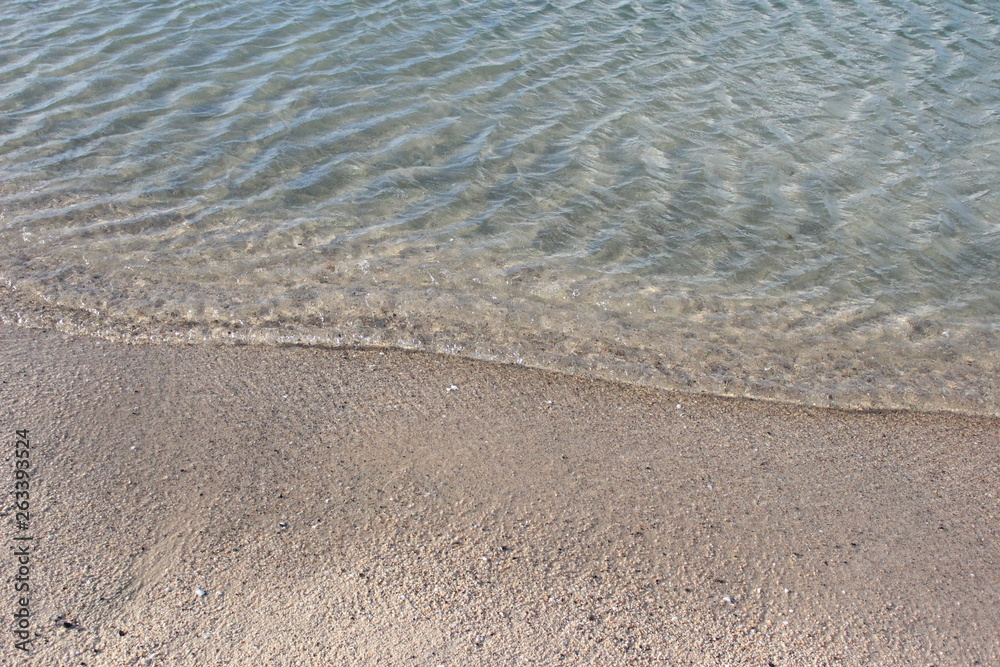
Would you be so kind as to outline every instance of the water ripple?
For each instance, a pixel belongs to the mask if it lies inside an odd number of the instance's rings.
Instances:
[[[347,3],[191,0],[168,2],[64,0],[45,3],[6,2],[0,51],[0,272],[19,306],[97,331],[149,335],[182,325],[204,336],[393,344],[601,373],[682,388],[851,404],[998,409],[996,337],[1000,328],[1000,74],[1000,9],[969,1],[722,0],[711,3],[643,1],[375,0]],[[86,326],[61,311],[101,314]]]

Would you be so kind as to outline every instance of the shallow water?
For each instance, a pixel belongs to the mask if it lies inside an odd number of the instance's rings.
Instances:
[[[6,2],[0,49],[0,273],[6,284],[6,317],[124,338],[394,345],[503,360],[677,388],[828,404],[1000,411],[1000,116],[1000,6],[969,2],[539,2],[394,0],[378,2],[61,2]]]

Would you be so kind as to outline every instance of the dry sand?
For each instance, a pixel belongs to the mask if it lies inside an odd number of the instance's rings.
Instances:
[[[0,406],[5,447],[4,492],[12,488],[14,431],[30,429],[33,461],[31,587],[32,658],[21,655],[7,630],[0,660],[10,665],[951,665],[1000,665],[1000,420],[947,414],[857,413],[673,394],[516,368],[399,352],[121,344],[2,325],[0,332]],[[6,617],[14,610],[14,556],[4,560]],[[8,543],[17,534],[8,512]]]

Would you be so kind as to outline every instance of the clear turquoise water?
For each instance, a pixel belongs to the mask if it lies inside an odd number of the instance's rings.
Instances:
[[[1000,410],[1000,4],[971,2],[540,2],[393,0],[378,2],[57,2],[4,2],[0,14],[0,275],[6,283],[5,317],[123,338],[393,345],[502,360],[688,390],[770,397],[813,403],[955,409],[994,413]]]

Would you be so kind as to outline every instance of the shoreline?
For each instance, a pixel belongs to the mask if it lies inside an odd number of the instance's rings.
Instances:
[[[36,469],[33,631],[39,633],[30,664],[241,664],[685,664],[989,664],[1000,661],[1000,612],[992,600],[1000,585],[999,419],[951,413],[840,410],[745,399],[689,395],[532,369],[405,351],[286,347],[135,345],[2,324],[0,330],[4,428],[31,430]],[[3,651],[16,659],[9,637]]]
[[[317,328],[302,322],[273,322],[251,326],[222,321],[134,319],[119,314],[61,304],[0,285],[0,324],[47,330],[126,344],[297,347],[336,351],[347,350],[397,351],[500,364],[690,396],[708,396],[857,411],[906,411],[1000,417],[1000,368],[995,351],[996,333],[983,331],[959,340],[942,338],[928,349],[926,342],[916,345],[923,350],[886,364],[898,344],[874,338],[861,347],[858,340],[835,352],[824,344],[807,351],[800,346],[744,349],[718,335],[693,347],[696,331],[674,332],[672,342],[661,341],[659,351],[608,340],[579,341],[571,336],[519,329],[516,337],[504,343],[489,340],[489,333],[466,331],[461,341],[440,333],[445,327],[420,333],[407,316],[405,327],[386,304],[381,305],[384,318],[345,319],[341,327]],[[885,346],[877,359],[870,351]],[[931,359],[948,359],[937,365]],[[511,343],[520,339],[525,347]]]

